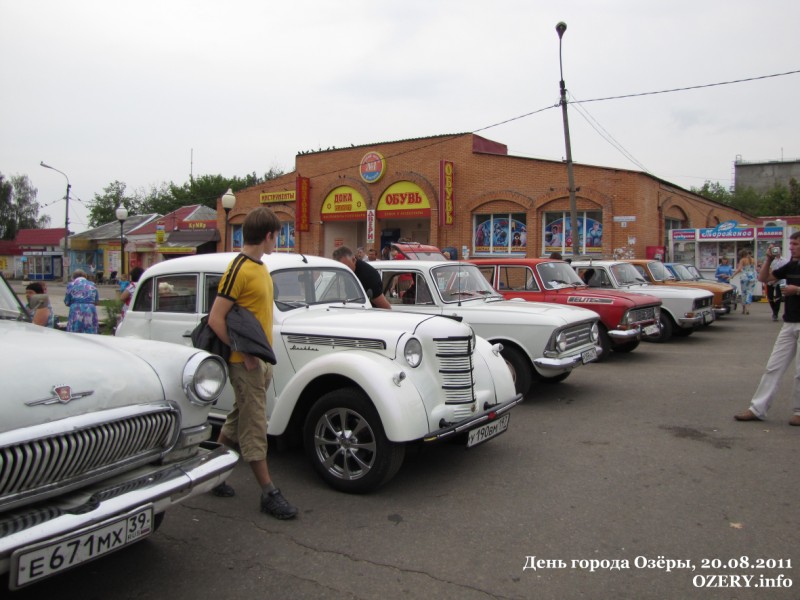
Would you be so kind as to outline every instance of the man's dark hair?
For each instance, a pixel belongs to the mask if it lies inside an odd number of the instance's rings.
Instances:
[[[348,258],[354,256],[353,251],[349,247],[345,246],[340,246],[335,249],[332,255],[333,259],[338,261],[342,258]]]
[[[800,231],[795,231],[790,236],[789,235],[790,239],[796,239],[794,240],[800,239]]]
[[[130,280],[133,282],[138,282],[140,278],[144,271],[145,270],[141,267],[134,267],[131,271],[130,276]]]
[[[273,211],[265,207],[258,207],[251,211],[245,218],[242,228],[243,242],[247,245],[256,245],[261,243],[270,232],[275,233],[279,232],[281,228],[280,221]]]
[[[27,285],[25,289],[33,291],[36,294],[45,294],[42,284],[37,282],[32,282]]]

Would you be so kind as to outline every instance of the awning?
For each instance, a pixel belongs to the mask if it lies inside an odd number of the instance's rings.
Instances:
[[[170,232],[168,241],[157,246],[157,251],[163,254],[195,254],[198,247],[207,243],[219,241],[219,233],[217,229],[203,229],[201,230],[185,230]]]

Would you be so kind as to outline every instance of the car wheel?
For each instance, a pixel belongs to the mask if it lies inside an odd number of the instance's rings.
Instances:
[[[504,347],[501,354],[509,368],[511,372],[515,387],[516,392],[525,395],[531,387],[532,381],[531,373],[532,368],[527,358],[519,350],[510,347],[508,348]]]
[[[673,331],[673,337],[687,337],[693,333],[694,329],[676,327]]]
[[[612,348],[614,352],[627,353],[632,351],[640,345],[640,340],[634,340],[626,343],[617,345]]]
[[[324,394],[312,407],[305,420],[303,435],[305,450],[315,470],[327,483],[337,490],[350,493],[366,493],[374,490],[390,480],[398,471],[404,459],[405,445],[389,442],[385,434],[377,411],[361,390],[353,388],[344,388]]]
[[[601,323],[598,324],[599,334],[599,338],[598,343],[602,350],[598,357],[594,362],[602,362],[608,359],[613,348],[613,345],[607,330],[605,326]]]
[[[156,532],[161,526],[165,518],[166,512],[162,512],[155,515],[153,521],[153,532]]]
[[[657,343],[663,343],[670,340],[676,327],[670,315],[662,311],[660,318],[661,331],[660,335],[649,339]]]

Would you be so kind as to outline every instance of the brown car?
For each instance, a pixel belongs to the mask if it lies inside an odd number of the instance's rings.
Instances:
[[[736,292],[732,285],[721,283],[705,281],[686,281],[678,280],[665,264],[658,260],[652,259],[629,259],[625,261],[631,263],[649,283],[657,285],[666,285],[680,287],[691,287],[705,290],[714,293],[713,309],[717,317],[730,313],[735,303]]]

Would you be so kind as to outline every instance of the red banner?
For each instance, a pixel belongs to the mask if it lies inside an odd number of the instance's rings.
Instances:
[[[454,203],[453,188],[454,180],[453,176],[454,170],[454,166],[452,161],[440,160],[440,167],[439,196],[438,208],[439,212],[439,226],[452,226],[454,222]]]
[[[298,176],[296,179],[296,229],[301,232],[308,232],[310,229],[310,178]]]

